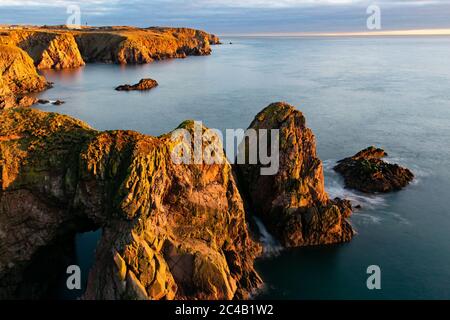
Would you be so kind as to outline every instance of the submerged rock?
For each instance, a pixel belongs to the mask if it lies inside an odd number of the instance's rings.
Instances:
[[[334,169],[344,177],[346,187],[358,190],[367,193],[374,193],[378,192],[385,193],[402,189],[410,183],[414,178],[414,174],[408,169],[395,164],[388,163],[382,160],[388,154],[382,149],[371,146],[359,152],[351,157],[340,160]]]
[[[65,101],[61,100],[57,99],[59,100],[52,101],[45,99],[38,99],[36,102],[36,103],[41,104],[47,104],[51,103],[53,105],[61,105],[65,103]]]
[[[79,121],[66,116],[29,109],[1,110],[0,145],[0,298],[28,298],[37,293],[22,287],[28,277],[29,268],[41,250],[50,247],[62,235],[70,236],[87,228],[102,228],[102,237],[96,251],[96,261],[90,273],[85,299],[220,299],[245,298],[262,282],[252,265],[260,249],[249,235],[243,203],[229,163],[206,165],[176,165],[171,160],[171,151],[175,143],[169,134],[158,138],[129,131],[117,131],[99,132]],[[190,122],[184,122],[183,127],[190,131]]]
[[[120,91],[132,91],[137,90],[141,91],[153,89],[154,87],[158,86],[158,82],[155,80],[148,78],[146,79],[141,79],[138,84],[130,85],[128,84],[119,86],[115,88],[115,90]]]
[[[316,153],[315,137],[310,129],[306,127],[306,122],[303,114],[292,106],[285,103],[275,103],[270,105],[258,114],[250,125],[249,129],[254,129],[261,133],[260,129],[279,129],[279,171],[273,175],[261,175],[261,168],[264,167],[259,161],[257,165],[246,164],[237,166],[240,184],[245,191],[254,213],[261,217],[268,229],[283,245],[291,247],[311,245],[328,244],[349,241],[354,233],[350,224],[346,219],[351,213],[351,207],[344,206],[342,201],[335,202],[329,199],[328,195],[325,191],[322,163]],[[244,145],[248,147],[248,142]]]
[[[57,106],[61,105],[65,103],[66,102],[61,100],[57,100],[51,103],[54,105],[58,105]]]

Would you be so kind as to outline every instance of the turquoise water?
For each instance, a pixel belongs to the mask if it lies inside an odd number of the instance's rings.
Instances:
[[[80,289],[75,288],[70,291],[67,287],[67,278],[74,273],[68,274],[67,269],[61,270],[61,273],[58,278],[56,286],[51,294],[51,298],[53,297],[64,300],[75,300],[81,298],[87,287],[89,272],[95,260],[95,250],[98,242],[101,236],[101,230],[86,232],[76,235],[74,240],[75,244],[73,254],[67,258],[69,265],[74,265],[79,266],[80,276]]]
[[[259,298],[315,299],[450,299],[450,63],[450,37],[412,38],[391,38],[243,38],[223,39],[225,45],[214,47],[213,55],[161,62],[143,66],[126,66],[93,64],[76,70],[45,73],[49,80],[55,82],[55,87],[41,94],[43,98],[66,100],[66,104],[60,106],[44,105],[41,109],[68,114],[84,120],[97,129],[131,129],[154,135],[170,131],[185,119],[202,120],[210,128],[246,128],[258,111],[273,101],[287,101],[303,111],[316,136],[319,155],[324,160],[327,189],[332,196],[346,196],[363,207],[350,219],[359,233],[351,243],[337,246],[284,250],[278,256],[260,259],[256,264],[267,286]],[[340,179],[330,170],[336,160],[352,154],[370,145],[376,145],[387,149],[391,160],[409,167],[418,176],[413,184],[401,192],[369,197],[345,190]],[[113,90],[117,85],[136,82],[143,77],[155,78],[161,85],[150,92],[117,92]],[[378,265],[381,269],[381,290],[371,291],[366,288],[366,270],[369,265]]]

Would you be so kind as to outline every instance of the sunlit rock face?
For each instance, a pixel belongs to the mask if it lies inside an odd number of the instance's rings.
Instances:
[[[0,44],[7,44],[20,47],[30,55],[39,69],[63,69],[83,66],[87,62],[99,62],[125,64],[139,64],[171,58],[183,58],[190,55],[207,55],[211,53],[211,45],[220,43],[219,38],[203,31],[186,28],[162,28],[156,27],[143,29],[132,27],[113,27],[85,28],[77,30],[73,30],[62,27],[35,27],[19,30],[5,30],[0,37]]]
[[[17,107],[27,107],[35,104],[36,100],[24,96],[30,93],[44,90],[50,86],[46,81],[44,77],[39,75],[36,69],[66,69],[84,66],[86,62],[96,62],[126,64],[141,64],[171,58],[183,58],[190,55],[207,55],[211,53],[211,45],[220,43],[219,38],[215,36],[199,30],[184,28],[149,28],[143,29],[131,27],[110,27],[86,28],[75,30],[60,27],[28,27],[20,29],[4,29],[0,34],[0,72],[2,76],[0,82],[0,110]],[[153,80],[136,86],[137,90],[152,88],[158,84]]]
[[[0,109],[11,108],[17,105],[22,106],[28,106],[34,103],[34,101],[23,97],[25,94],[35,92],[41,91],[47,88],[49,84],[46,82],[45,78],[39,75],[33,63],[33,60],[21,49],[17,47],[9,45],[0,45]]]
[[[80,33],[76,34],[76,39],[82,55],[86,62],[105,62],[123,64],[137,64],[148,63],[157,60],[162,60],[170,58],[182,58],[192,55],[209,55],[211,52],[211,45],[220,43],[219,39],[215,36],[199,30],[184,28],[157,28],[157,27],[142,29],[130,27],[120,28],[113,28]]]
[[[1,111],[0,146],[1,191],[0,199],[0,297],[24,297],[23,285],[27,270],[40,250],[51,245],[61,235],[74,233],[87,228],[103,228],[103,234],[97,249],[96,261],[90,274],[85,299],[222,299],[245,298],[262,282],[252,266],[260,247],[250,238],[241,196],[237,189],[230,165],[225,158],[223,164],[201,165],[176,164],[170,159],[174,143],[169,135],[157,138],[130,131],[99,132],[70,117],[28,109],[14,109]],[[190,130],[190,121],[182,124]],[[33,297],[39,297],[41,292],[35,291]]]
[[[330,200],[324,188],[324,180],[322,162],[317,156],[315,138],[311,130],[306,127],[306,120],[302,113],[286,103],[273,103],[259,113],[248,128],[258,131],[263,130],[279,129],[279,169],[275,174],[267,175],[260,174],[263,166],[260,162],[256,165],[246,164],[237,166],[240,179],[240,184],[246,192],[254,213],[262,218],[269,230],[280,240],[283,245],[292,247],[336,243],[349,241],[355,233],[346,218],[352,213],[346,202]],[[244,145],[248,149],[249,140]],[[262,139],[260,134],[257,139]]]

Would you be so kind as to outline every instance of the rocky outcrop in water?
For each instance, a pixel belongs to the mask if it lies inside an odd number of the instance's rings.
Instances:
[[[346,219],[352,212],[341,201],[335,202],[330,200],[324,188],[324,180],[322,164],[316,153],[315,137],[310,129],[306,127],[306,122],[302,113],[286,103],[275,103],[270,105],[257,115],[249,128],[261,132],[260,129],[279,129],[279,171],[274,175],[261,175],[260,170],[263,166],[260,161],[255,165],[238,165],[240,183],[247,195],[254,213],[261,217],[270,232],[274,234],[283,245],[291,247],[345,242],[351,240],[354,233],[352,227]]]
[[[385,193],[400,190],[409,184],[414,178],[414,174],[408,169],[395,164],[388,163],[382,160],[388,154],[382,149],[371,146],[359,152],[351,157],[340,160],[334,169],[344,177],[346,187],[358,190],[367,193]]]
[[[126,85],[121,85],[115,88],[116,91],[143,91],[150,90],[157,86],[158,86],[158,82],[155,80],[149,78],[147,79],[141,79],[138,83],[133,85],[125,84]]]
[[[16,109],[1,111],[0,144],[0,298],[36,298],[45,293],[29,289],[38,287],[29,274],[44,267],[36,265],[37,256],[42,258],[45,269],[53,268],[46,261],[56,259],[51,253],[43,260],[41,252],[66,237],[87,229],[102,228],[102,238],[97,249],[96,262],[90,274],[85,299],[221,299],[246,298],[250,292],[262,283],[253,266],[253,262],[260,248],[249,236],[243,204],[229,163],[208,165],[176,165],[171,161],[170,154],[175,142],[167,135],[157,138],[130,131],[97,132],[81,122],[65,116],[28,109]],[[181,127],[191,130],[191,122],[185,122]]]
[[[33,64],[33,60],[22,50],[18,47],[6,45],[0,45],[0,110],[14,107],[18,105],[21,106],[28,106],[36,102],[34,99],[29,97],[24,97],[25,94],[44,90],[49,86],[44,77],[39,75]]]

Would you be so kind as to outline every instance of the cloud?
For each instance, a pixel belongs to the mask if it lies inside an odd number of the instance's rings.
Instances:
[[[120,2],[117,0],[109,0],[111,1],[103,0],[92,0],[94,1],[86,0],[77,0],[79,1],[71,0],[44,0],[40,1],[36,0],[0,0],[0,7],[24,7],[22,8],[31,7],[67,7],[71,5],[77,5],[100,9],[104,6],[108,4],[116,5]]]
[[[376,1],[368,0],[244,0],[175,0],[155,0],[151,1],[139,0],[124,1],[114,0],[22,0],[0,0],[0,7],[26,7],[30,6],[37,7],[66,7],[70,5],[77,4],[83,6],[94,8],[95,7],[100,9],[105,6],[116,6],[121,7],[133,5],[145,4],[152,7],[157,5],[164,6],[169,6],[184,5],[188,4],[193,7],[212,7],[235,8],[292,8],[308,6],[341,5],[351,5],[375,3],[381,3],[395,5],[422,5],[442,3],[449,3],[450,0],[380,0]]]
[[[64,24],[67,18],[66,9],[68,5],[79,4],[82,12],[82,22],[92,25],[132,25],[141,26],[164,25],[194,27],[218,33],[227,32],[231,33],[242,32],[280,32],[325,31],[329,32],[344,31],[359,31],[366,26],[366,7],[373,3],[379,4],[382,10],[383,28],[389,29],[410,28],[437,28],[450,27],[450,0],[150,0],[130,0],[126,1],[112,0],[78,0],[0,0],[0,23],[45,24]]]

